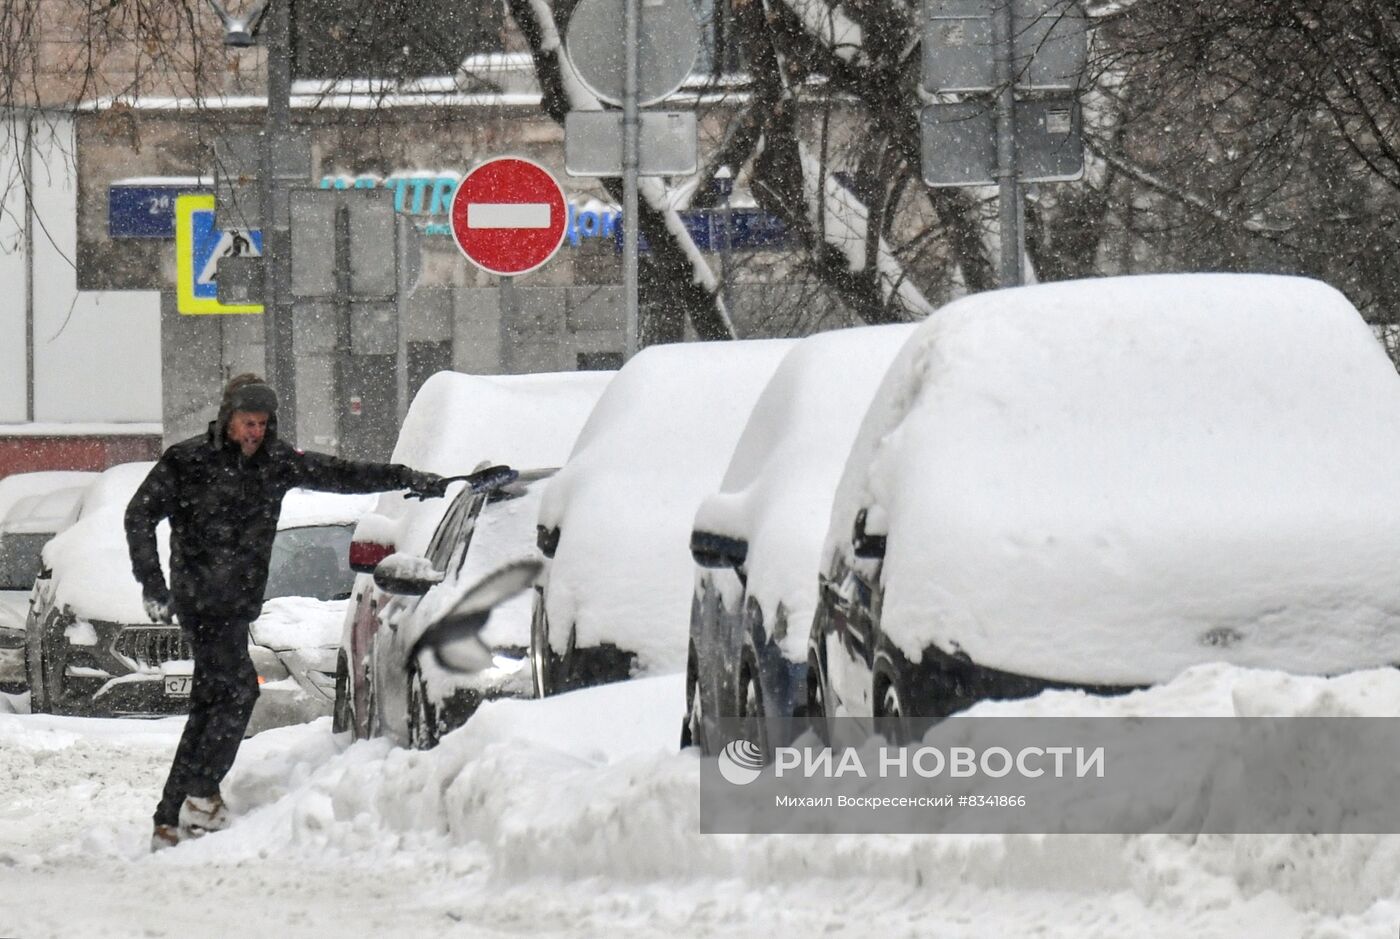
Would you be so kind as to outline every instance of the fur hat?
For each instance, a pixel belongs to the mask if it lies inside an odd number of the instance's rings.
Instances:
[[[257,375],[250,373],[245,373],[231,379],[226,386],[220,408],[220,415],[224,421],[236,411],[267,413],[270,417],[276,414],[278,403],[277,393]]]

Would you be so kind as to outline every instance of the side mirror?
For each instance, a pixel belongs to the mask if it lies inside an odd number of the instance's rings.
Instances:
[[[556,527],[552,529],[547,529],[543,526],[537,526],[537,545],[544,557],[553,559],[560,539],[560,529]]]
[[[375,584],[388,593],[415,596],[421,596],[443,580],[444,574],[434,569],[426,558],[402,554],[392,554],[381,562],[373,571]]]
[[[356,573],[373,574],[380,563],[394,552],[394,546],[370,541],[352,541],[348,553],[348,559],[349,567]]]
[[[422,651],[431,650],[439,665],[458,672],[476,672],[491,667],[493,660],[491,651],[479,637],[489,618],[492,609],[532,586],[543,569],[543,564],[536,559],[524,559],[506,565],[489,574],[475,585],[442,617],[428,627],[409,650],[406,662],[412,662]]]
[[[707,568],[740,568],[746,560],[748,545],[747,540],[697,530],[692,532],[690,543],[690,550],[693,558],[699,566]]]
[[[861,509],[857,514],[854,525],[853,540],[853,552],[856,557],[866,559],[883,559],[886,551],[886,535],[882,533],[872,533],[867,531],[867,527],[870,521],[868,509]]]

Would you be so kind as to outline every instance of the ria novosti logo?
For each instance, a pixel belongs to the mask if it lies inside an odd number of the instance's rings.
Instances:
[[[754,781],[760,774],[764,765],[762,750],[749,740],[739,739],[731,742],[723,748],[717,759],[718,769],[725,780],[734,785],[746,785]]]

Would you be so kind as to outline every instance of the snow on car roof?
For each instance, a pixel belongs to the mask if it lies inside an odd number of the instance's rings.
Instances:
[[[550,571],[546,602],[551,623],[565,632],[572,623],[583,646],[606,639],[638,652],[642,669],[661,669],[684,666],[684,635],[693,565],[688,548],[690,526],[700,500],[717,486],[754,401],[795,339],[658,345],[637,354],[618,374],[589,417],[567,462],[546,488],[539,523],[562,530]]]
[[[695,517],[695,529],[747,540],[747,594],[758,599],[770,616],[782,602],[792,627],[781,641],[787,658],[805,660],[807,630],[816,602],[817,571],[835,489],[852,441],[886,368],[915,329],[913,323],[837,330],[805,338],[788,352],[756,402],[733,453],[718,492],[705,499]]]
[[[0,523],[0,531],[8,533],[50,533],[60,531],[85,492],[85,486],[72,486],[23,497],[15,501]]]
[[[70,487],[83,487],[93,482],[98,476],[96,472],[76,471],[40,471],[25,473],[13,474],[0,479],[0,520],[4,520],[16,502],[23,498]]]
[[[432,375],[417,392],[403,422],[391,461],[443,475],[465,475],[484,461],[521,467],[558,466],[565,460],[583,423],[615,373],[608,371],[590,371],[484,376],[445,371]],[[355,531],[358,539],[395,545],[399,553],[422,554],[450,500],[405,501],[401,493],[385,493]]]
[[[866,417],[839,487],[824,551],[825,570],[838,546],[849,546],[856,511],[872,506],[889,521],[881,629],[912,659],[930,644],[993,668],[1065,681],[1126,684],[1165,681],[1192,664],[1210,660],[1308,673],[1330,673],[1400,661],[1400,589],[1393,572],[1400,551],[1400,378],[1359,314],[1339,292],[1317,281],[1281,276],[1192,274],[1099,279],[984,293],[954,302],[929,317],[894,362]]]
[[[294,489],[287,492],[283,499],[279,521],[279,529],[325,525],[353,524],[371,510],[379,498],[378,494],[341,494],[299,489]]]

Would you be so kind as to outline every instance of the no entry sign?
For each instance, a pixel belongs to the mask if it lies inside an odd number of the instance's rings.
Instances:
[[[517,157],[500,157],[486,161],[471,170],[458,186],[451,206],[451,226],[456,243],[467,258],[486,271],[502,275],[518,275],[534,270],[546,262],[561,246],[568,219],[568,210],[561,187],[549,171],[533,161]]]

